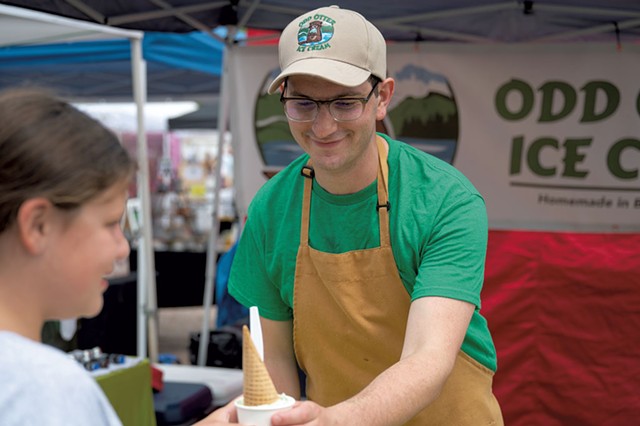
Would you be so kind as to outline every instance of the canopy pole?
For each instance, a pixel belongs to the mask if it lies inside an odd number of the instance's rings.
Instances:
[[[148,323],[149,358],[153,363],[158,361],[157,311],[155,269],[150,202],[150,185],[146,131],[144,120],[144,106],[146,102],[147,91],[146,84],[146,63],[143,59],[142,52],[142,39],[131,39],[132,73],[134,98],[136,106],[137,130],[138,180],[138,196],[141,200],[141,238],[138,249],[138,284],[137,288],[138,316],[138,324],[137,355],[145,358],[147,354],[147,336],[145,326],[145,319]]]
[[[227,132],[228,114],[228,91],[229,86],[228,57],[228,49],[232,49],[235,32],[230,29],[227,39],[225,48],[223,52],[219,111],[217,128],[218,128],[217,158],[215,170],[215,177],[214,200],[212,216],[212,227],[209,234],[206,259],[205,286],[203,300],[203,317],[199,343],[197,365],[206,366],[209,342],[211,307],[213,300],[218,252],[219,222],[219,209],[220,189],[222,181],[223,144],[224,136]]]

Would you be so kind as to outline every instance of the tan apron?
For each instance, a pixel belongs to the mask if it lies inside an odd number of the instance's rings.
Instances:
[[[310,205],[313,173],[309,165],[302,169],[305,180],[302,213],[300,244],[297,255],[294,288],[294,347],[299,364],[307,376],[306,397],[323,406],[331,406],[352,397],[364,388],[378,375],[400,359],[410,304],[410,298],[399,276],[390,244],[388,209],[388,170],[386,150],[380,137],[377,137],[379,157],[378,184],[378,205],[380,233],[380,247],[335,254],[320,252],[310,247],[308,243]],[[492,372],[460,351],[453,371],[436,401],[411,420],[407,425],[437,425],[455,426],[503,425],[500,409],[492,391]]]

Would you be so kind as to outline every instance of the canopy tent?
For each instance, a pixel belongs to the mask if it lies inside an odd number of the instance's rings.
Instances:
[[[401,41],[522,42],[615,40],[618,30],[621,41],[636,40],[640,34],[640,3],[626,0],[527,0],[491,1],[459,0],[440,1],[403,0],[390,3],[364,0],[346,0],[339,2],[341,7],[366,12],[367,17],[380,28],[387,40]],[[312,0],[293,6],[288,0],[234,0],[222,1],[200,0],[135,0],[124,2],[108,2],[97,0],[11,0],[6,3],[102,24],[145,31],[188,32],[195,30],[210,32],[218,26],[231,26],[280,31],[294,17],[308,10],[330,4],[326,1]]]
[[[4,5],[0,27],[0,88],[34,85],[48,87],[75,102],[106,101],[130,101],[136,85],[146,83],[145,94],[137,104],[138,124],[138,139],[143,135],[144,143],[137,142],[141,176],[137,182],[144,191],[138,191],[144,216],[151,224],[149,204],[149,169],[147,160],[146,131],[140,106],[147,102],[150,93],[153,100],[199,100],[201,105],[212,106],[216,101],[219,90],[223,43],[217,39],[226,33],[226,28],[220,28],[211,34],[197,31],[186,33],[140,32],[109,27]],[[157,359],[155,283],[155,275],[148,272],[155,270],[153,251],[143,247],[153,247],[153,239],[149,236],[149,243],[140,245],[138,265],[142,265],[139,269],[139,300],[146,300],[146,305],[138,305],[138,353],[144,357],[149,347],[151,359]],[[207,119],[200,110],[201,117],[198,126],[215,127],[216,114],[211,114]],[[141,56],[138,63],[129,41],[122,36],[134,35]],[[35,17],[45,24],[35,29],[30,23]],[[144,325],[149,314],[149,329]],[[136,70],[132,74],[131,67],[132,62]],[[64,25],[71,29],[63,32]],[[152,231],[143,226],[142,231]]]
[[[631,288],[638,283],[637,234],[611,236],[606,234],[580,235],[560,233],[502,231],[490,234],[488,260],[493,258],[493,265],[488,265],[482,305],[499,347],[499,368],[496,381],[508,424],[577,424],[632,423],[639,407],[637,399],[625,404],[640,390],[634,378],[638,373],[637,367],[627,368],[620,374],[609,367],[622,359],[637,359],[638,334],[620,333],[616,312],[626,324],[637,324],[637,292],[621,292],[623,281]],[[640,40],[640,2],[620,0],[520,0],[485,2],[469,0],[432,1],[406,0],[392,3],[361,0],[344,0],[340,6],[360,11],[379,27],[388,40],[409,42],[440,41],[493,44],[502,43],[524,44],[605,42],[620,48]],[[22,0],[11,3],[116,26],[157,31],[188,32],[195,28],[204,31],[223,25],[276,31],[273,35],[264,37],[273,40],[293,17],[328,2],[313,0],[292,8],[290,1],[262,0],[217,1],[197,0],[103,2],[94,0],[36,1]],[[535,316],[515,320],[523,309],[518,300],[526,299],[527,311],[533,314],[548,310],[547,315],[584,329],[570,337],[550,322],[539,324]],[[228,82],[235,77],[224,66],[220,100],[219,128],[227,122]],[[606,324],[610,336],[620,342],[611,347],[607,335],[594,333],[590,323]],[[550,353],[537,342],[550,341],[558,350]],[[599,343],[607,353],[589,351],[586,345]],[[205,291],[205,308],[210,304],[212,292]],[[202,332],[201,355],[208,334]],[[213,276],[207,271],[207,286],[213,283]],[[577,305],[585,310],[567,315]],[[227,52],[234,48],[233,42],[228,42]],[[615,374],[614,381],[606,374]]]
[[[34,85],[48,87],[75,102],[106,101],[130,101],[133,95],[137,104],[138,150],[140,169],[138,197],[142,200],[144,223],[150,223],[149,194],[149,171],[147,157],[146,133],[142,107],[147,100],[200,100],[203,105],[212,105],[219,91],[222,53],[224,44],[209,34],[197,31],[182,34],[157,32],[144,33],[85,22],[9,6],[2,6],[0,26],[0,88]],[[152,253],[153,239],[149,236],[149,242],[142,242],[138,255],[139,274],[139,300],[147,300],[146,305],[138,305],[138,353],[144,356],[148,347],[152,359],[157,358],[155,311],[155,274],[150,274],[155,268]],[[137,95],[137,86],[147,84],[141,97]],[[40,23],[36,30],[32,24],[35,18]],[[225,28],[220,28],[215,34],[226,34]],[[149,312],[149,330],[144,325]],[[137,51],[130,47],[135,42]],[[152,230],[142,227],[144,233]],[[213,113],[209,120],[216,120]],[[147,330],[149,343],[147,347]]]
[[[148,300],[151,306],[155,306],[155,274],[150,272],[155,270],[153,255],[151,227],[145,225],[151,223],[149,184],[147,157],[147,147],[144,129],[144,117],[143,110],[146,94],[144,63],[142,56],[142,44],[143,32],[113,28],[32,11],[0,4],[0,46],[4,48],[19,46],[33,46],[46,44],[55,41],[67,40],[72,41],[109,39],[118,38],[128,40],[131,46],[131,70],[133,81],[133,97],[137,106],[137,139],[139,168],[138,177],[138,193],[141,200],[141,230],[139,258],[138,289],[138,301]],[[147,356],[146,304],[140,303],[138,314],[138,344],[137,351],[140,356]],[[158,343],[153,340],[155,334],[155,323],[151,320],[149,324],[150,345],[152,352]]]
[[[77,101],[126,101],[131,99],[133,82],[131,72],[131,51],[127,40],[111,38],[107,40],[84,41],[7,47],[0,50],[0,87],[9,87],[35,83],[56,89],[56,91]],[[204,33],[196,32],[182,34],[146,32],[142,40],[142,55],[146,62],[147,100],[210,100],[219,93],[222,52],[225,44]]]

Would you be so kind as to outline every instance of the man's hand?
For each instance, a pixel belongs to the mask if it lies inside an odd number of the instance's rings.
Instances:
[[[338,424],[330,420],[330,410],[310,401],[303,401],[301,402],[296,402],[292,409],[275,413],[271,418],[272,426],[286,426],[311,425],[316,426]]]

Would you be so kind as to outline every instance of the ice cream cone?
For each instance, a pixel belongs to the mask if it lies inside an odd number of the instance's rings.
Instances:
[[[243,326],[243,396],[244,404],[248,406],[253,406],[270,404],[278,400],[279,396],[264,363],[260,357],[256,348],[253,343],[247,326]]]

